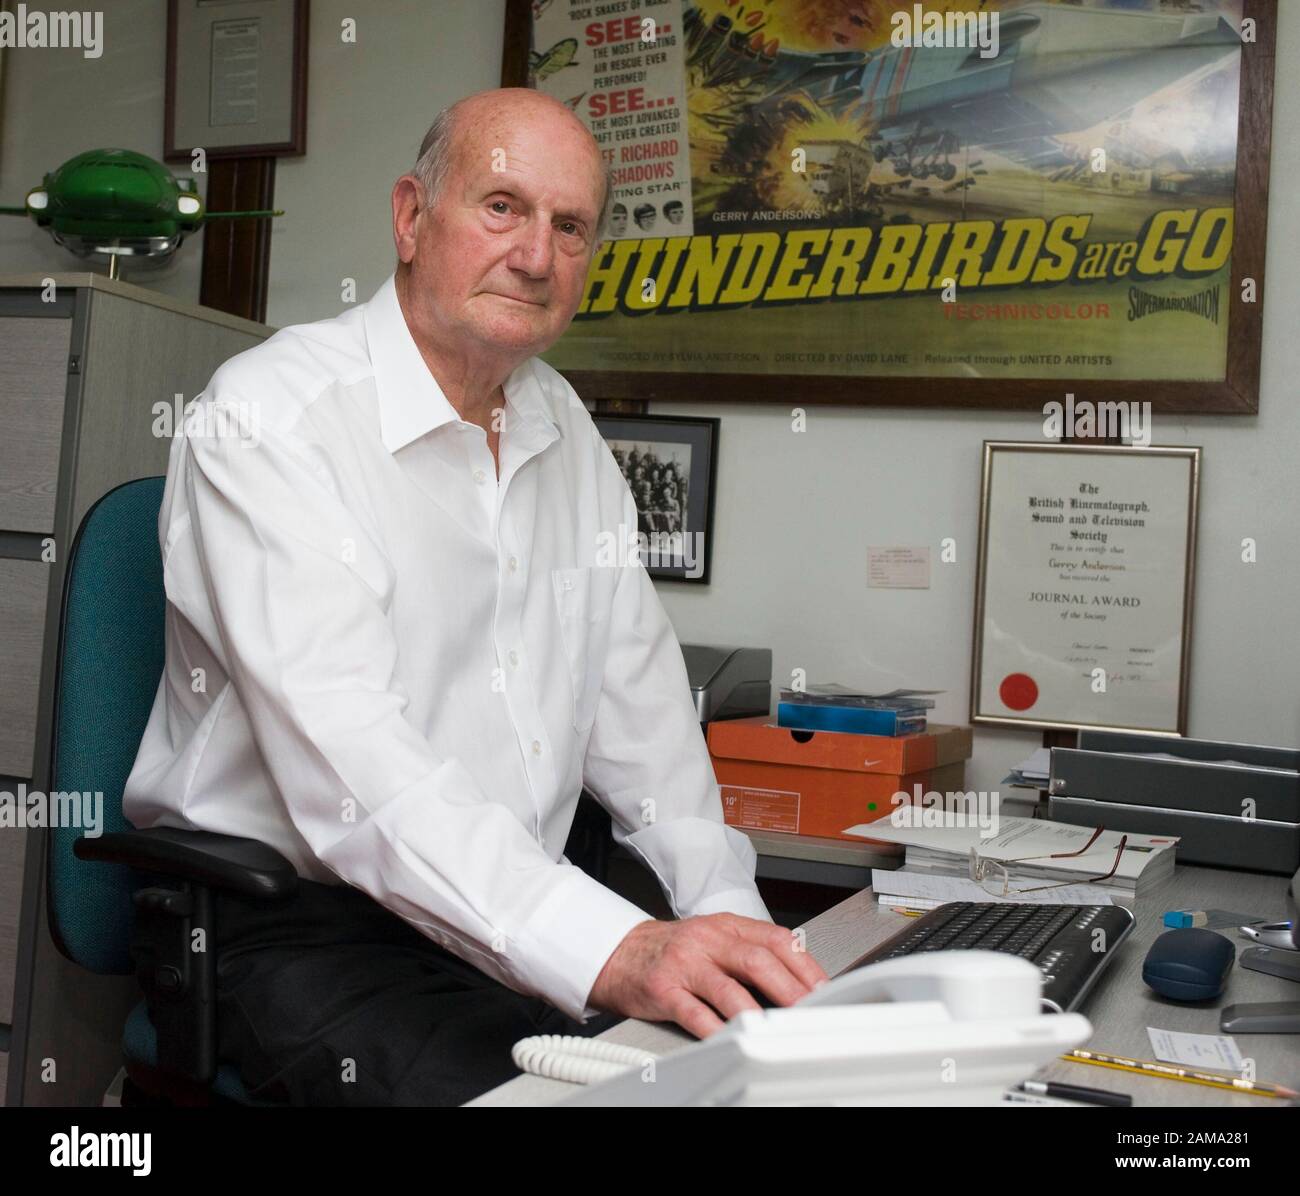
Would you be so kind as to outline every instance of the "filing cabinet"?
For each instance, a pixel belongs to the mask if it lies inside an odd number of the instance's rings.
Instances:
[[[190,400],[204,387],[219,363],[270,336],[272,329],[100,274],[0,275],[0,791],[47,790],[53,674],[64,561],[82,517],[103,494],[127,480],[165,473],[171,439],[159,432],[155,404]],[[81,973],[59,955],[48,932],[41,874],[44,831],[0,826],[0,1049],[0,1075],[7,1071],[7,1102],[39,1104],[93,1103],[118,1066],[122,1020],[134,994],[134,980]],[[59,1059],[59,1083],[42,1085],[35,1079],[42,1057]]]

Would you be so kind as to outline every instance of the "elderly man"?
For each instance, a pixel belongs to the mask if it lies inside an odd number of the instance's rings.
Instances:
[[[615,461],[571,387],[535,356],[556,341],[577,310],[610,195],[597,143],[566,106],[529,90],[472,95],[439,116],[391,197],[397,268],[369,302],[334,319],[287,328],[219,368],[200,400],[227,434],[176,439],[160,521],[167,601],[167,665],[124,801],[136,826],[181,825],[255,838],[281,850],[302,878],[292,903],[270,908],[222,895],[217,910],[220,1047],[255,1093],[301,1104],[452,1104],[514,1075],[510,1045],[534,1032],[596,1033],[621,1015],[674,1021],[700,1037],[756,1003],[753,992],[790,1005],[826,975],[769,916],[753,884],[754,851],[725,824],[676,639],[642,565],[608,550],[635,535],[636,505]],[[656,875],[678,920],[657,921],[568,862],[562,855],[584,781],[611,813],[615,836]]]

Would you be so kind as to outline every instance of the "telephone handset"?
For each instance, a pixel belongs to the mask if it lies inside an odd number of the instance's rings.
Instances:
[[[562,1106],[865,1105],[997,1105],[1006,1089],[1028,1078],[1043,1064],[1091,1037],[1091,1025],[1081,1014],[1042,1014],[1039,970],[1025,960],[995,952],[966,950],[926,953],[864,966],[831,980],[793,1006],[741,1013],[710,1037],[581,1089],[558,1103]]]
[[[953,1019],[961,1021],[1001,1017],[1032,1017],[1040,1012],[1041,978],[1038,969],[1026,961],[996,952],[967,950],[916,954],[853,969],[829,981],[803,998],[794,1008],[802,1009],[880,1001],[940,1001]]]

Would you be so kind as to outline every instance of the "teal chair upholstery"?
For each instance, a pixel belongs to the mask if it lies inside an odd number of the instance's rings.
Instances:
[[[155,476],[126,483],[104,495],[84,517],[69,556],[62,601],[50,776],[51,793],[103,793],[103,835],[88,838],[74,825],[49,830],[46,883],[51,934],[62,953],[76,964],[98,974],[137,974],[146,996],[128,1017],[122,1037],[127,1081],[122,1103],[267,1103],[250,1099],[235,1069],[216,1060],[214,940],[211,923],[212,890],[225,890],[262,900],[278,900],[292,892],[298,878],[286,860],[266,845],[234,837],[170,828],[135,831],[122,814],[122,795],[146,725],[164,665],[164,589],[157,526],[165,479]],[[190,933],[204,926],[211,949],[204,959],[189,951]],[[150,934],[139,936],[141,918],[149,921]]]

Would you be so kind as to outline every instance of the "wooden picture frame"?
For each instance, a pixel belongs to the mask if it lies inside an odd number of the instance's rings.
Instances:
[[[310,0],[168,0],[163,159],[170,162],[189,161],[197,147],[203,149],[208,161],[256,157],[300,156],[306,153],[307,63]],[[198,40],[198,31],[209,34],[215,24],[245,20],[252,17],[274,19],[277,43],[290,42],[286,57],[270,62],[275,71],[266,87],[286,114],[274,123],[277,132],[264,139],[241,140],[244,134],[213,134],[197,140],[180,136],[182,127],[192,130],[201,123],[192,113],[187,122],[182,116],[181,87],[211,87],[212,43]],[[201,11],[206,23],[200,31],[190,27],[198,20],[183,20]],[[178,76],[182,67],[195,73],[195,79],[183,82]],[[193,98],[190,107],[198,106]]]
[[[791,371],[751,373],[580,368],[561,361],[555,363],[581,393],[591,398],[661,402],[710,400],[776,403],[785,406],[816,404],[1034,411],[1072,391],[1078,399],[1150,402],[1154,411],[1164,413],[1250,414],[1258,412],[1267,209],[1275,53],[1276,0],[1243,0],[1243,19],[1253,22],[1254,41],[1243,48],[1237,116],[1237,152],[1232,204],[1234,226],[1229,277],[1224,284],[1223,306],[1228,316],[1225,366],[1222,379],[1193,380],[1116,377],[992,377],[846,375]],[[506,0],[502,77],[503,86],[528,86],[534,0]],[[691,320],[695,312],[688,310],[672,316],[675,321]]]

